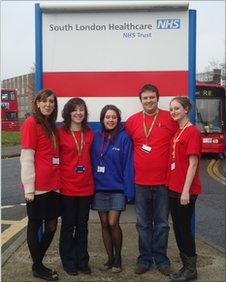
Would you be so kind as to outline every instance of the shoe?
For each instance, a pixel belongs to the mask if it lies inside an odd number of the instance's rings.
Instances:
[[[86,274],[91,274],[91,267],[90,269],[89,265],[86,266],[78,267],[78,269],[81,273]]]
[[[44,265],[42,264],[38,266],[34,264],[32,266],[32,271],[34,271],[39,272],[39,268],[42,272],[43,271],[52,275],[53,274],[57,274],[56,270],[48,268]]]
[[[69,268],[63,267],[64,271],[69,275],[74,276],[78,275],[78,272],[76,268]]]
[[[149,269],[141,265],[137,265],[134,271],[135,274],[139,274],[140,275],[148,271]]]
[[[102,271],[106,271],[112,268],[113,264],[113,262],[108,260],[100,269]]]
[[[111,271],[113,272],[111,273],[118,273],[122,271],[122,266],[121,268],[122,262],[121,255],[117,257],[114,259],[114,260]]]
[[[114,273],[118,273],[122,271],[122,268],[121,267],[117,267],[113,266],[111,269],[111,272]]]
[[[170,267],[168,265],[167,267],[163,267],[158,269],[161,273],[162,274],[165,276],[170,276],[168,275],[172,274],[172,271]]]
[[[58,279],[58,275],[56,271],[48,271],[42,268],[38,269],[33,268],[32,270],[33,274],[33,276],[39,278],[49,281],[57,281]]]
[[[196,265],[197,259],[197,255],[190,257],[183,253],[180,253],[181,258],[183,265],[182,270],[181,268],[178,272],[171,275],[170,276],[171,281],[175,282],[188,281],[196,280],[197,278],[197,270]]]

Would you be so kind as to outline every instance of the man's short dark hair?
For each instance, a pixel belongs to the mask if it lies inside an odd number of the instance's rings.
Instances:
[[[139,97],[141,101],[141,94],[145,92],[152,92],[156,93],[157,101],[159,100],[159,92],[157,87],[153,85],[149,84],[144,85],[142,88],[141,88],[139,92]]]

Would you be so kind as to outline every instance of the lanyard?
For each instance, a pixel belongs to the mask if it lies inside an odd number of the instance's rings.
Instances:
[[[78,152],[78,154],[79,158],[82,154],[82,152],[84,145],[83,131],[81,131],[81,140],[80,145],[78,142],[75,136],[73,131],[70,129],[71,133],[73,138]]]
[[[105,136],[104,132],[103,134],[102,132],[102,137],[100,146],[99,157],[101,164],[102,162],[102,160],[104,155],[107,151],[109,144],[110,143],[109,136]],[[105,140],[107,137],[107,142],[105,142]],[[106,148],[105,146],[106,144]]]
[[[180,137],[186,128],[189,127],[188,122],[189,124],[189,119],[185,124],[181,131],[180,131],[178,135],[177,136],[177,132],[175,135],[173,139],[173,145],[172,158],[175,159],[176,151],[175,152],[176,148],[176,144],[179,140]]]
[[[145,121],[145,114],[143,110],[143,128],[146,139],[146,145],[147,143],[148,137],[149,137],[152,131],[154,125],[156,121],[159,111],[158,109],[157,111],[152,122],[148,131],[147,130],[146,124]]]
[[[53,140],[53,145],[54,153],[55,155],[57,144],[55,135],[53,131],[51,131],[52,136]]]

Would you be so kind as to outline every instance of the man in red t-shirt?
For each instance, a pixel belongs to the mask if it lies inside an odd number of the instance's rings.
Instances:
[[[143,108],[143,110],[131,116],[126,122],[125,126],[127,131],[133,140],[134,150],[135,181],[136,187],[136,198],[135,205],[137,217],[137,227],[139,238],[139,250],[140,254],[137,260],[137,265],[135,271],[136,274],[142,274],[151,268],[154,263],[161,273],[165,275],[170,275],[170,261],[167,256],[167,248],[169,228],[168,221],[169,208],[168,203],[168,191],[166,187],[167,168],[169,156],[169,148],[171,139],[179,126],[171,118],[169,112],[158,108],[159,94],[157,87],[148,83],[142,87],[139,93],[139,97]]]

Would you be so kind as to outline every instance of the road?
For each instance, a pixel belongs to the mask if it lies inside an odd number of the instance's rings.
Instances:
[[[225,199],[226,191],[226,187],[222,184],[210,177],[207,172],[207,167],[210,161],[211,160],[206,159],[202,160],[201,169],[202,193],[198,198],[196,208],[196,232],[204,238],[209,242],[214,244],[226,250],[225,237],[225,209],[226,203]]]
[[[204,238],[206,241],[219,247],[225,249],[225,196],[226,188],[224,185],[210,177],[207,172],[207,167],[210,161],[207,159],[203,159],[201,163],[201,176],[203,193],[199,197],[197,201],[196,216],[196,233]],[[19,158],[2,159],[2,217],[3,223],[9,223],[2,225],[2,232],[11,226],[9,222],[3,220],[12,220],[17,222],[19,227],[20,227],[27,222],[22,221],[26,214],[25,206],[23,205],[24,201],[23,192],[20,186],[20,171]]]
[[[1,232],[1,239],[2,255],[9,248],[13,248],[15,240],[21,236],[23,230],[26,226],[27,223],[26,218],[26,210],[24,198],[23,191],[20,184],[20,170],[19,157],[15,158],[2,159],[2,169],[1,174],[2,178],[1,187]]]
[[[1,200],[2,206],[18,204],[24,202],[23,191],[21,187],[20,180],[20,168],[19,157],[14,158],[3,159],[2,162],[2,188],[1,193],[2,191]]]

